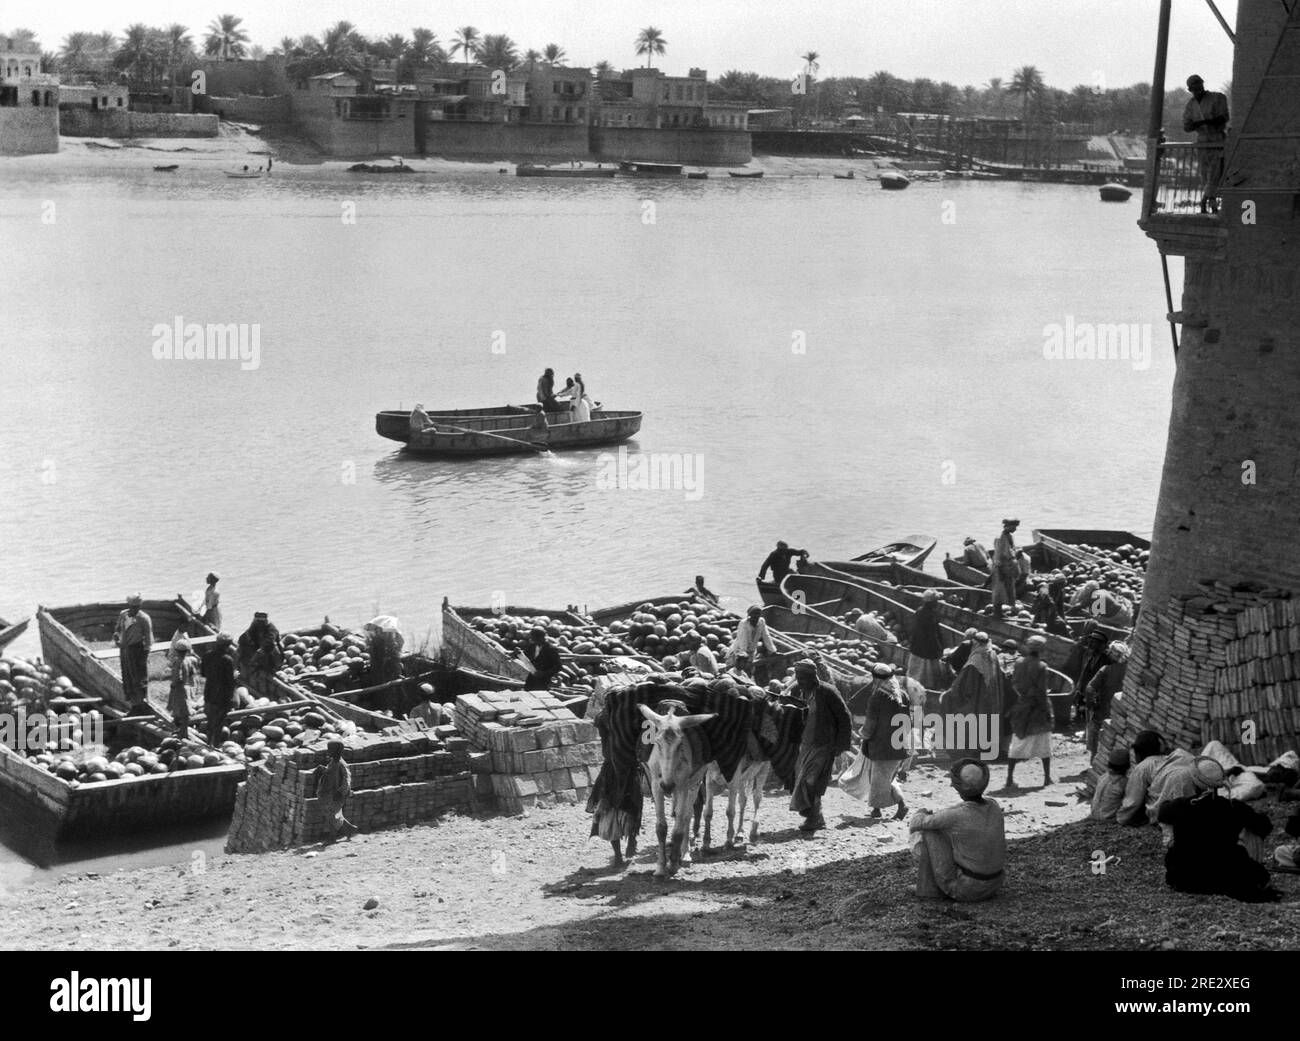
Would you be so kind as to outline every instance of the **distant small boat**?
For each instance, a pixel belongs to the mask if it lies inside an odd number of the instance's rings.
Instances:
[[[833,175],[835,179],[855,179],[855,172],[851,170],[846,173],[842,174],[835,174]]]
[[[882,188],[889,190],[901,190],[907,188],[910,183],[909,178],[901,173],[888,171],[879,175],[879,180]]]
[[[686,174],[686,178],[698,180],[703,179],[708,179],[709,175],[708,171],[691,171]]]
[[[915,534],[905,536],[851,559],[855,562],[877,563],[882,562],[893,562],[920,569],[938,540],[931,535]]]
[[[179,164],[171,164],[167,165],[156,165],[152,168],[158,172],[171,172],[175,171],[179,168]]]
[[[620,161],[620,171],[624,174],[641,177],[676,177],[682,175],[684,168],[683,164],[676,164],[640,161]]]
[[[1110,182],[1100,186],[1099,191],[1101,200],[1109,202],[1125,202],[1134,194],[1129,187],[1115,182]]]
[[[248,170],[238,171],[228,170],[224,172],[228,178],[241,179],[256,179],[265,176],[265,172],[257,170]]]
[[[617,171],[613,166],[607,167],[575,167],[543,166],[526,163],[517,164],[515,174],[520,177],[583,178],[607,178],[614,177]]]
[[[728,175],[733,178],[742,179],[757,179],[763,177],[763,171],[760,170],[756,171],[728,171]]]
[[[348,167],[348,172],[379,174],[404,174],[414,172],[412,168],[404,164],[382,164],[358,163]]]

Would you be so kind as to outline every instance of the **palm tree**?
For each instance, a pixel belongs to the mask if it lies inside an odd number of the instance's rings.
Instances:
[[[175,83],[176,71],[182,62],[194,55],[193,41],[186,26],[176,23],[172,23],[163,32],[167,50],[167,65],[171,82]]]
[[[444,59],[444,53],[434,33],[430,29],[417,27],[412,29],[412,35],[408,55],[412,65],[422,65]]]
[[[538,62],[543,61],[543,55],[535,49],[530,48],[525,53],[523,57],[523,63],[529,71],[533,70]]]
[[[598,76],[611,75],[614,71],[613,64],[606,60],[601,60],[593,67]]]
[[[111,59],[117,48],[117,40],[115,34],[110,31],[104,31],[93,35],[90,49],[94,57],[99,61],[106,62]]]
[[[292,57],[298,48],[298,42],[293,37],[287,36],[281,39],[275,51],[286,57]]]
[[[409,49],[409,44],[405,37],[399,33],[390,35],[378,43],[378,48],[383,56],[392,62],[400,62],[405,56]]]
[[[94,45],[94,38],[90,32],[75,31],[65,37],[59,53],[61,71],[69,75],[82,67]]]
[[[157,82],[161,68],[165,66],[167,57],[166,42],[162,33],[141,23],[136,23],[126,28],[122,45],[114,57],[114,66],[126,74],[129,82],[137,88],[151,86]]]
[[[459,52],[462,56],[467,67],[471,57],[476,55],[482,40],[481,34],[474,26],[465,26],[456,30],[453,36],[454,41],[450,49],[450,53],[453,57]]]
[[[653,57],[665,55],[667,43],[660,30],[652,26],[644,28],[639,32],[635,42],[635,54],[646,56],[646,67],[649,68]]]
[[[1025,143],[1025,162],[1028,166],[1029,145],[1028,116],[1030,99],[1041,95],[1045,86],[1041,72],[1035,66],[1027,65],[1015,70],[1008,91],[1022,96],[1022,125]]]
[[[819,68],[817,60],[821,55],[814,50],[810,50],[800,56],[805,64],[804,77],[805,75],[804,89],[806,90],[811,86],[814,75]],[[820,113],[815,110],[814,119]]]
[[[353,23],[345,20],[341,20],[323,33],[320,45],[321,55],[332,67],[332,71],[345,71],[355,75],[365,66],[364,56],[366,41],[357,31]]]
[[[249,39],[247,31],[242,28],[242,18],[231,14],[222,14],[210,23],[204,43],[205,54],[220,57],[226,60],[242,58],[246,53],[245,45]]]
[[[512,70],[519,64],[517,46],[509,36],[504,34],[486,34],[482,39],[474,55],[480,63],[490,68]]]
[[[556,44],[551,43],[546,45],[543,51],[543,57],[546,63],[552,65],[561,65],[567,56],[565,50]]]

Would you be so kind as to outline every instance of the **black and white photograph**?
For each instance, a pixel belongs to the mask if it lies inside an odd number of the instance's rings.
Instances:
[[[1018,956],[1095,1025],[1154,1014],[1242,1023],[1271,996],[1251,971],[1300,939],[1300,0],[570,0],[230,0],[8,0],[0,14],[0,550],[0,949],[44,953],[39,1011],[149,1016],[146,997],[58,954],[115,951],[160,1001],[175,952],[866,951],[881,959],[869,976],[946,978],[961,951]]]

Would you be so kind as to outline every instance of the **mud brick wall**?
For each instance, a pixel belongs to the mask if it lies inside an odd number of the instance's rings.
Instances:
[[[357,734],[345,740],[344,758],[351,768],[353,793],[343,809],[347,819],[364,831],[407,825],[436,818],[448,812],[474,813],[478,808],[467,743],[463,738],[426,731],[384,735]],[[318,841],[331,834],[331,815],[316,797],[316,769],[329,759],[324,742],[274,754],[250,767],[246,781],[239,786],[227,846],[228,853],[259,852]]]
[[[1162,611],[1143,605],[1123,693],[1101,738],[1089,781],[1103,773],[1110,748],[1130,743],[1138,731],[1152,728],[1176,746],[1198,751],[1211,740],[1221,741],[1244,765],[1264,765],[1296,746],[1300,727],[1300,604],[1287,591],[1245,583],[1236,585],[1203,580],[1196,592],[1173,598]]]
[[[603,761],[598,733],[592,721],[577,718],[546,692],[484,692],[458,697],[453,714],[456,727],[477,749],[470,757],[476,792],[494,797],[498,812],[516,814],[532,808],[584,803]]]

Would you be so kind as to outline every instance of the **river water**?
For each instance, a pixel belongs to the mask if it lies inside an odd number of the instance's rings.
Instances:
[[[242,630],[254,610],[267,610],[283,629],[321,619],[357,624],[379,612],[396,614],[415,643],[435,628],[440,602],[594,606],[681,589],[699,572],[717,592],[749,599],[757,566],[778,537],[826,559],[849,557],[897,534],[926,531],[941,538],[931,568],[969,532],[991,541],[1006,514],[1033,526],[1105,526],[1150,531],[1174,372],[1157,253],[1136,226],[1137,204],[1100,204],[1095,188],[947,180],[884,193],[873,180],[818,177],[666,182],[521,180],[494,172],[370,181],[282,167],[267,181],[79,169],[52,172],[10,163],[0,174],[0,208],[8,270],[0,295],[6,326],[0,430],[0,612],[9,618],[46,604],[200,591],[207,570],[221,573],[227,629]],[[583,373],[594,400],[646,414],[628,455],[679,454],[684,480],[674,489],[609,488],[609,450],[461,462],[408,461],[374,432],[374,412],[421,402],[430,409],[529,401],[542,368]],[[257,325],[258,367],[232,361],[155,359],[155,326],[186,322]],[[1077,330],[1095,323],[1149,326],[1150,361],[1044,358],[1051,325]],[[14,649],[36,652],[35,626]]]

